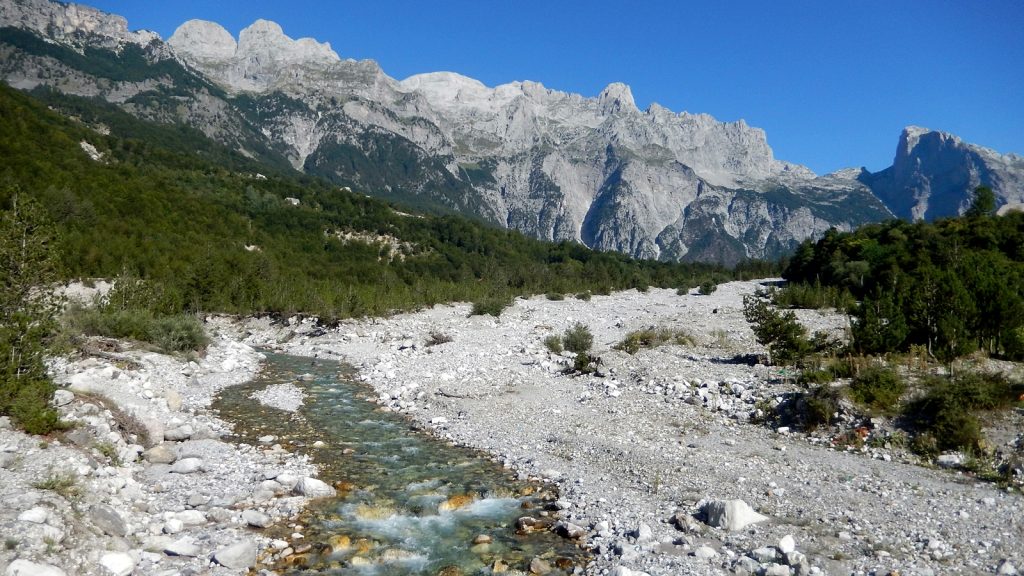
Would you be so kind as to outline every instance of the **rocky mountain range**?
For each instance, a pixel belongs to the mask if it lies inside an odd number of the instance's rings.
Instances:
[[[968,206],[971,190],[980,183],[994,187],[1000,205],[1024,202],[1024,159],[964,143],[952,135],[915,128],[905,129],[892,167],[874,174],[860,168],[819,177],[805,167],[775,159],[764,132],[743,122],[720,122],[706,114],[675,113],[656,104],[640,111],[627,85],[612,83],[595,98],[551,90],[536,82],[515,82],[491,88],[471,78],[447,72],[417,75],[400,81],[388,76],[375,62],[343,59],[326,43],[288,37],[278,24],[260,19],[235,37],[218,24],[195,20],[184,23],[166,42],[153,32],[129,30],[126,19],[83,6],[40,0],[0,0],[0,73],[8,84],[26,90],[48,89],[106,100],[143,119],[192,126],[211,138],[282,169],[299,170],[363,192],[417,207],[460,212],[543,239],[579,241],[593,248],[625,252],[636,257],[733,263],[746,258],[774,257],[830,228],[847,229],[893,216],[928,218],[956,213]]]

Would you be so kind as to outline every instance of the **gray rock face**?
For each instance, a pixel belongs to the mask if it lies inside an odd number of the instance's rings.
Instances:
[[[960,138],[947,133],[914,126],[903,129],[892,166],[880,172],[862,174],[859,179],[868,185],[900,217],[916,219],[930,219],[961,214],[971,205],[973,189],[981,185],[989,186],[995,193],[998,206],[1018,205],[1024,202],[1024,158],[1015,154],[1000,154],[993,150],[964,142]]]
[[[594,98],[551,90],[536,82],[515,82],[491,88],[469,78],[448,72],[417,75],[401,81],[388,77],[375,62],[343,60],[325,43],[288,37],[276,23],[260,20],[241,32],[237,40],[216,23],[193,20],[182,25],[163,46],[229,92],[248,92],[259,111],[260,126],[251,125],[251,111],[238,108],[239,104],[202,91],[161,110],[132,112],[191,125],[229,145],[260,138],[268,149],[284,155],[295,168],[334,180],[370,194],[398,189],[402,195],[425,197],[429,203],[465,211],[541,239],[578,241],[598,249],[617,250],[639,257],[734,262],[742,258],[771,256],[833,226],[843,229],[888,216],[886,208],[857,180],[818,178],[806,168],[774,159],[764,132],[741,121],[722,123],[705,114],[675,113],[656,104],[639,111],[628,86],[614,82]],[[61,78],[58,89],[119,102],[159,88],[158,83],[121,83],[114,90],[69,68],[56,75],[46,71],[2,70],[9,83],[29,88]],[[350,168],[353,155],[380,167],[377,177]],[[397,166],[411,159],[416,175],[405,178]],[[47,34],[40,21],[14,23]],[[35,61],[41,69],[53,63]]]

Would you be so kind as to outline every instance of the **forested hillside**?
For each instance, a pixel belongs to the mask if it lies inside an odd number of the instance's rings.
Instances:
[[[146,301],[154,312],[219,311],[242,313],[308,313],[330,318],[375,314],[453,300],[508,299],[515,295],[542,292],[576,293],[653,285],[668,287],[694,286],[713,276],[724,279],[732,274],[713,266],[634,261],[619,254],[595,252],[573,243],[549,244],[460,218],[408,215],[385,203],[313,178],[265,166],[208,140],[196,130],[141,121],[104,102],[45,92],[28,95],[0,86],[0,202],[7,209],[15,195],[38,200],[60,234],[51,247],[58,252],[61,277],[129,277],[145,279],[156,294]],[[769,271],[753,266],[755,274]]]
[[[965,217],[939,220],[933,223],[896,220],[865,226],[852,233],[829,232],[819,242],[804,242],[795,253],[783,276],[793,282],[847,292],[861,303],[853,307],[854,346],[864,353],[903,351],[914,345],[926,347],[931,355],[947,361],[980,349],[989,353],[1015,359],[1024,358],[1024,213],[1017,211],[994,217],[994,200],[990,189],[978,188],[972,208]]]

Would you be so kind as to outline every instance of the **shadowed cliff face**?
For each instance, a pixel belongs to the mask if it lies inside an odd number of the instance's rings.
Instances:
[[[998,205],[1024,203],[1024,159],[1014,154],[1001,155],[990,149],[964,142],[954,135],[917,127],[908,127],[902,132],[892,167],[877,173],[861,175],[860,180],[869,186],[890,208],[897,216],[910,219],[930,219],[961,214],[970,206],[973,190],[980,185],[990,186],[996,194]]]
[[[56,40],[91,46],[99,37],[144,45],[148,63],[181,62],[193,80],[157,74],[142,80],[109,78],[25,43],[5,48],[13,54],[0,68],[6,80],[20,89],[52,84],[60,90],[115,101],[136,115],[165,122],[183,122],[246,153],[278,160],[360,191],[428,208],[463,212],[547,240],[577,240],[591,246],[647,258],[731,261],[775,256],[829,227],[847,229],[891,215],[863,182],[836,176],[817,177],[805,167],[775,160],[763,131],[738,122],[720,122],[705,114],[675,113],[655,104],[639,111],[628,86],[614,82],[594,98],[551,90],[529,80],[490,88],[473,79],[447,72],[418,75],[401,81],[389,77],[373,62],[342,59],[327,45],[311,39],[291,39],[276,23],[260,20],[241,32],[237,40],[216,23],[192,20],[182,25],[166,43],[150,35],[128,32],[123,19],[93,11],[87,24],[70,19]],[[54,37],[44,23],[71,9],[45,0],[23,0],[2,14],[0,26],[14,26]],[[109,18],[109,27],[95,24]]]

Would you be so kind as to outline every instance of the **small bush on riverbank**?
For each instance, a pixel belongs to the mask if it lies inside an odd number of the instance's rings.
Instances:
[[[562,343],[565,349],[576,354],[585,354],[589,352],[593,343],[593,336],[588,327],[580,323],[576,323],[570,328],[565,331],[562,339]]]
[[[866,369],[854,377],[848,392],[850,399],[865,407],[885,413],[889,413],[895,410],[902,396],[906,390],[906,385],[893,368],[873,366]]]
[[[556,335],[550,335],[544,339],[544,345],[551,353],[556,354],[561,354],[564,350],[561,337]]]
[[[717,284],[711,281],[707,281],[702,283],[699,287],[699,294],[704,295],[709,295],[713,293],[717,290]]]
[[[903,413],[921,433],[934,439],[934,448],[939,450],[952,449],[964,449],[978,451],[984,447],[979,413],[1009,408],[1018,402],[1024,391],[1024,383],[1013,383],[1003,375],[971,372],[963,372],[951,379],[937,376],[928,378],[923,382],[927,391],[924,396],[909,404]]]
[[[474,302],[472,308],[470,316],[481,315],[490,315],[499,318],[503,310],[511,305],[511,301],[506,298],[492,297],[482,299]]]
[[[566,330],[561,339],[561,343],[565,350],[575,353],[575,357],[573,370],[582,373],[588,373],[594,370],[593,366],[600,362],[600,358],[592,356],[590,352],[593,342],[593,336],[588,327],[580,323],[573,324],[573,326]]]
[[[694,346],[694,339],[683,330],[674,330],[664,327],[652,328],[629,332],[622,341],[615,345],[615,349],[634,354],[641,349],[657,347],[669,343]]]
[[[199,350],[205,347],[208,343],[202,324],[195,316],[184,314],[168,316],[158,316],[147,310],[130,309],[120,310],[105,308],[75,310],[68,314],[67,322],[72,329],[86,335],[123,339],[129,339],[152,344],[166,352],[185,352]]]

